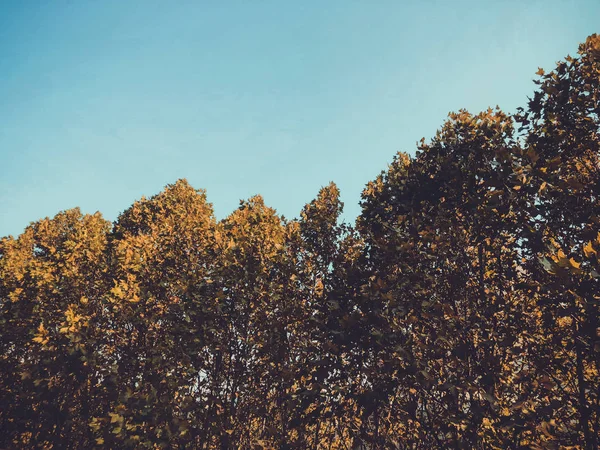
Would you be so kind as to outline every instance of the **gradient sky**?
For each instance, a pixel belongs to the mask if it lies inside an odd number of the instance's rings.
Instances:
[[[600,31],[600,1],[422,1],[380,0],[256,1],[78,0],[12,1],[0,1],[0,236],[20,233],[29,222],[78,205],[89,214],[99,209],[110,221],[139,197],[155,195],[167,184],[185,176],[195,188],[205,188],[218,218],[223,218],[239,205],[239,201],[258,193],[285,217],[296,217],[322,186],[334,180],[341,189],[346,219],[353,220],[359,212],[358,204],[363,186],[385,168],[398,150],[414,152],[416,140],[432,137],[450,111],[466,108],[474,113],[496,104],[508,112],[525,103],[535,87],[532,81],[538,66],[548,69],[567,54],[574,54],[587,35]]]

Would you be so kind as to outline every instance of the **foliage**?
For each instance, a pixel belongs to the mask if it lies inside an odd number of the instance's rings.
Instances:
[[[331,183],[291,221],[280,216],[258,196],[243,202],[229,217],[217,222],[205,194],[181,179],[153,198],[137,201],[111,225],[98,214],[84,215],[77,208],[31,224],[20,236],[0,239],[0,448],[202,448],[206,449],[513,448],[598,448],[600,437],[600,36],[592,35],[580,46],[578,58],[567,57],[551,72],[538,71],[537,90],[527,105],[512,116],[494,108],[475,115],[463,110],[452,113],[431,141],[422,140],[414,157],[399,153],[387,170],[366,186],[361,199],[362,211],[354,227],[339,222],[342,208],[337,187]]]

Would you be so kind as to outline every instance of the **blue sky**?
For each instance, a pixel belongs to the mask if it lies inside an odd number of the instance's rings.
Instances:
[[[416,140],[432,137],[450,111],[466,108],[474,112],[497,105],[509,112],[524,104],[534,88],[532,81],[538,66],[549,69],[566,54],[574,54],[587,35],[600,31],[600,1],[383,1],[283,1],[207,1],[98,0],[0,1],[0,236],[20,233],[29,222],[77,206],[90,213],[100,210],[110,221],[138,198],[158,193],[165,185],[185,176],[194,187],[205,189],[219,219],[236,209],[240,200],[261,193],[269,205],[291,218],[331,180],[340,186],[346,219],[353,220],[359,212],[358,204],[363,186],[385,168],[398,150],[414,152]]]

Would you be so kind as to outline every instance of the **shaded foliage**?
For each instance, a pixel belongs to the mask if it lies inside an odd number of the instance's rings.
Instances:
[[[77,208],[31,224],[20,236],[0,239],[0,448],[202,448],[206,449],[513,448],[598,448],[600,439],[600,37],[592,35],[580,46],[578,58],[566,57],[551,73],[538,72],[537,89],[527,106],[510,115],[495,108],[474,115],[463,110],[452,114],[431,141],[422,140],[414,157],[399,152],[388,169],[367,185],[361,197],[362,212],[354,227],[340,222],[342,207],[336,185],[327,185],[296,219],[287,221],[257,196],[242,202],[236,212],[217,222],[205,194],[181,179],[154,197],[137,201],[111,225],[98,214],[84,215]]]

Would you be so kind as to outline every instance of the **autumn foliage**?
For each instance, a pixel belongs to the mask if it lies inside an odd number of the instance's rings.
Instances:
[[[325,186],[294,220],[284,220],[258,196],[245,201],[228,217],[218,222],[204,194],[181,179],[154,197],[137,201],[111,224],[98,213],[84,216],[77,208],[31,224],[19,237],[0,240],[0,448],[396,449],[435,448],[596,449],[600,441],[600,36],[592,35],[580,46],[578,58],[566,57],[551,73],[538,72],[537,89],[527,105],[512,116],[494,108],[476,115],[463,111],[453,114],[430,141],[422,140],[414,157],[398,153],[392,164],[364,189],[356,226],[340,223],[342,207],[336,185]]]

